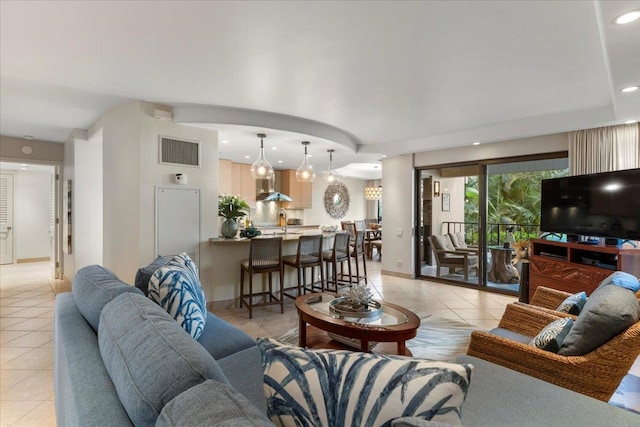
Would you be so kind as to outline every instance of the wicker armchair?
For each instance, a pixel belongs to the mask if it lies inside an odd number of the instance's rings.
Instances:
[[[606,343],[589,353],[579,356],[563,356],[483,331],[473,331],[467,354],[486,360],[603,401],[608,401],[640,353],[640,321],[636,323]],[[517,304],[509,304],[500,322],[499,327],[526,336],[533,337],[549,323],[561,317],[553,314]]]

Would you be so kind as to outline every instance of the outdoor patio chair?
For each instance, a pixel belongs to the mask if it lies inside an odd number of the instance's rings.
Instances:
[[[466,242],[465,232],[457,232],[455,233],[447,233],[450,239],[455,250],[462,251],[467,251],[477,253],[478,249],[478,245],[468,245]]]
[[[441,277],[441,267],[448,267],[450,272],[454,273],[459,269],[463,269],[464,281],[468,281],[469,272],[472,268],[476,268],[478,264],[478,256],[466,251],[456,251],[452,244],[448,235],[434,235],[427,236],[434,253],[437,265],[436,272],[437,277]]]

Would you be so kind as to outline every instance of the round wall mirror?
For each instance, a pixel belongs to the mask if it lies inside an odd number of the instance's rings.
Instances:
[[[342,183],[339,182],[329,185],[325,192],[324,201],[326,211],[332,218],[337,219],[343,218],[346,214],[349,208],[350,199],[347,187]]]

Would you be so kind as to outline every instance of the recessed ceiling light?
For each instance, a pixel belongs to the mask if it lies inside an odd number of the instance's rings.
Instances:
[[[278,160],[277,163],[283,163],[283,160]]]
[[[623,122],[625,123],[623,124],[630,124],[637,123],[637,120],[628,120]]]
[[[275,145],[274,147],[273,145],[272,150],[277,150],[278,149]]]
[[[244,157],[245,159],[249,159],[252,158],[248,155],[245,155]]]
[[[623,94],[624,93],[628,93],[638,91],[636,90],[640,89],[640,86],[630,86],[622,89]]]
[[[639,19],[640,17],[640,10],[633,10],[635,11],[628,12],[624,14],[617,17],[615,21],[616,24],[627,24],[635,21]]]
[[[29,135],[24,135],[23,138],[27,140],[32,140],[33,138],[33,136]]]
[[[27,167],[29,165],[25,164],[22,164],[19,166],[23,167]]]
[[[480,142],[478,141],[474,142],[473,141],[472,145],[480,145]]]
[[[220,143],[224,144],[227,144],[229,141],[225,139],[220,141],[222,142]]]
[[[387,158],[387,155],[382,155],[382,158]]]

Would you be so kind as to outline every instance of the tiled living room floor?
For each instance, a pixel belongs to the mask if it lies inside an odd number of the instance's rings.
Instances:
[[[55,414],[53,398],[53,313],[56,292],[68,291],[60,281],[49,280],[48,263],[17,264],[0,267],[0,426],[55,426]],[[513,297],[435,283],[380,275],[380,262],[367,262],[369,277],[378,297],[425,314],[465,321],[481,329],[488,329],[496,326],[506,304],[515,301]],[[293,300],[287,299],[284,314],[274,307],[254,308],[254,319],[248,319],[248,310],[235,307],[232,303],[212,303],[209,309],[254,336],[267,336],[278,337],[297,324],[297,316]],[[640,376],[640,361],[631,370]],[[639,394],[633,394],[631,398],[636,399]]]

